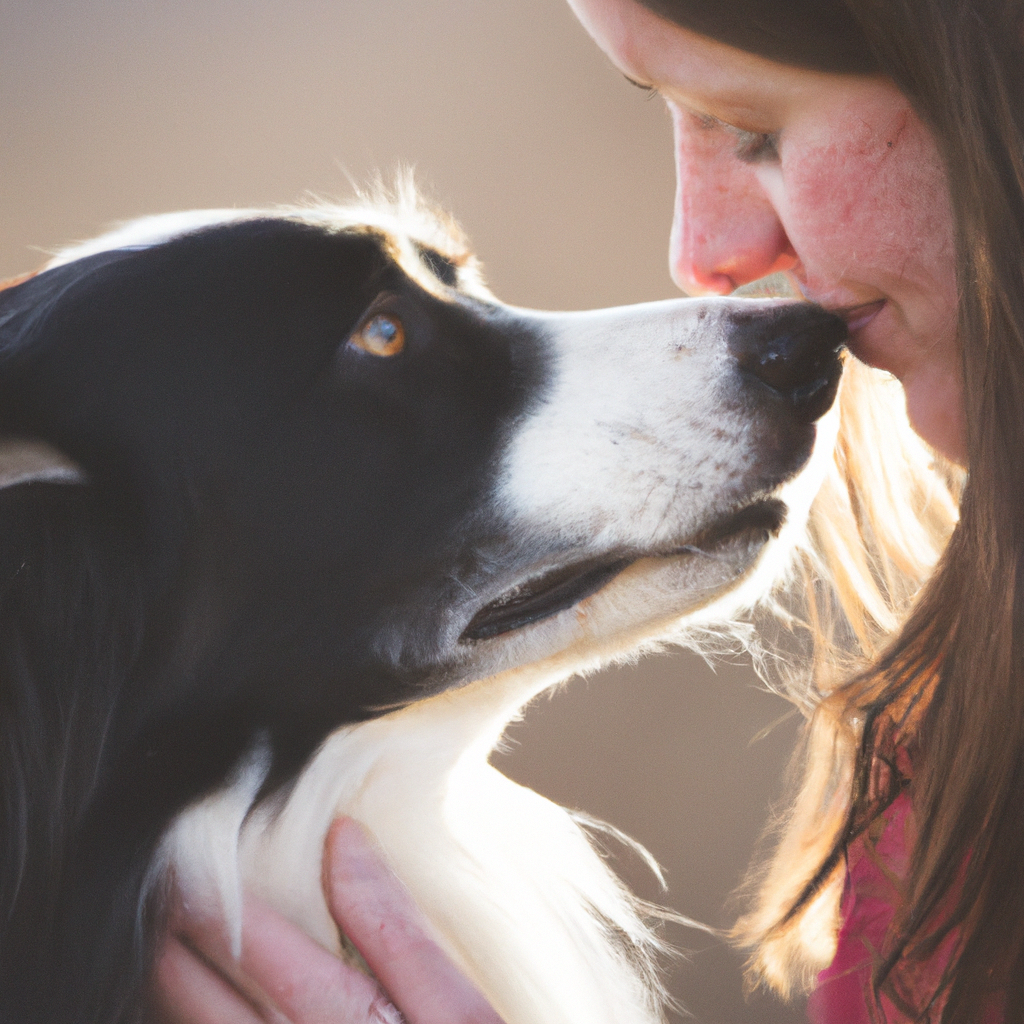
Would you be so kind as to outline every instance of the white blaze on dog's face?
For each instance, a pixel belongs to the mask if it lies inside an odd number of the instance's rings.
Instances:
[[[477,641],[504,640],[506,648],[482,659],[489,670],[582,641],[605,655],[672,631],[683,614],[691,625],[721,620],[764,594],[786,561],[788,537],[801,530],[831,455],[838,417],[815,423],[832,404],[839,370],[836,348],[844,333],[842,325],[812,307],[747,300],[704,299],[672,301],[582,313],[523,314],[539,323],[548,344],[548,377],[543,395],[509,438],[497,491],[514,554],[494,555],[495,563],[527,564],[515,582],[475,617],[465,636]],[[497,571],[494,577],[507,587],[511,575]]]

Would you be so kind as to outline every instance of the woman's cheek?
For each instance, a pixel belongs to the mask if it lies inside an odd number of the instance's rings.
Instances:
[[[894,112],[869,111],[831,121],[828,138],[818,138],[783,150],[782,178],[785,184],[787,230],[808,275],[816,280],[818,291],[841,282],[884,288],[901,279],[909,284],[949,278],[936,272],[952,264],[952,228],[945,178],[931,136],[908,107]]]

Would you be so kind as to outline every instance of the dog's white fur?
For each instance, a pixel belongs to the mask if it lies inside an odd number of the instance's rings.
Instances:
[[[819,424],[819,441],[809,466],[779,493],[791,512],[780,537],[757,556],[740,550],[707,559],[648,559],[635,564],[593,597],[553,618],[493,641],[466,685],[331,735],[287,795],[249,811],[267,769],[262,750],[254,749],[229,786],[182,813],[166,838],[157,872],[171,869],[186,900],[217,907],[238,949],[243,887],[250,889],[340,956],[344,952],[321,890],[321,852],[331,820],[349,814],[370,828],[446,950],[510,1024],[651,1024],[663,1017],[652,965],[661,948],[638,903],[610,871],[573,814],[507,779],[487,762],[504,729],[536,695],[572,676],[685,637],[756,602],[782,573],[830,459],[837,420],[832,414]],[[561,340],[558,385],[521,430],[504,466],[500,497],[510,519],[529,529],[585,546],[669,542],[687,531],[676,492],[689,475],[704,488],[725,490],[750,457],[742,421],[731,424],[734,451],[725,453],[709,435],[695,444],[690,409],[711,403],[721,350],[693,351],[686,317],[661,303],[639,310],[555,315]],[[60,254],[52,266],[111,248],[143,247],[205,225],[252,216],[252,211],[205,212],[148,219]],[[369,222],[388,231],[410,273],[419,265],[410,237],[439,243],[390,213],[291,211],[291,216],[343,224]],[[459,255],[463,288],[486,296],[469,258]],[[74,474],[59,458],[34,464],[36,474]],[[680,466],[679,450],[692,451],[692,465]],[[646,317],[652,323],[650,343],[644,339]]]

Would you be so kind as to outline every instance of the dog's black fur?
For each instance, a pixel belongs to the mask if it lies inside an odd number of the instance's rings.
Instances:
[[[439,613],[452,588],[487,573],[496,541],[479,509],[504,435],[544,389],[546,351],[527,320],[467,296],[440,298],[408,277],[374,232],[329,232],[298,221],[263,219],[209,228],[151,248],[109,251],[57,267],[0,294],[0,433],[43,441],[69,456],[86,476],[83,485],[35,481],[0,489],[0,1020],[5,1024],[113,1024],[134,1019],[160,913],[159,886],[147,897],[154,853],[170,820],[182,807],[220,784],[258,737],[273,754],[265,792],[291,779],[330,730],[441,689],[448,683],[452,642]],[[406,327],[403,359],[375,359],[345,344],[353,329],[375,311],[395,314]],[[455,283],[454,268],[440,253],[425,253],[442,286]]]
[[[271,784],[292,775],[331,728],[426,693],[444,682],[432,609],[454,572],[473,575],[470,511],[487,485],[496,439],[529,399],[541,354],[525,330],[498,329],[480,309],[438,300],[408,280],[372,235],[330,234],[303,224],[269,220],[211,229],[149,250],[106,253],[54,269],[0,295],[0,431],[44,440],[71,456],[88,474],[88,487],[34,482],[0,491],[0,792],[3,831],[0,852],[0,1020],[112,1022],[129,1014],[148,953],[136,943],[136,908],[155,846],[174,811],[223,780],[258,733],[267,736],[274,757]],[[402,316],[407,335],[405,359],[380,361],[344,347],[344,340],[373,302]],[[402,657],[392,658],[387,633],[402,634]]]

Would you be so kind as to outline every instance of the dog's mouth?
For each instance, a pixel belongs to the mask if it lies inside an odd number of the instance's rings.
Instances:
[[[541,621],[570,608],[598,592],[631,565],[643,558],[694,557],[716,557],[720,549],[742,542],[747,546],[760,548],[780,532],[786,516],[786,506],[780,499],[772,498],[757,501],[722,519],[682,544],[665,550],[623,553],[614,552],[556,568],[516,585],[478,611],[461,635],[460,642],[490,639]]]

